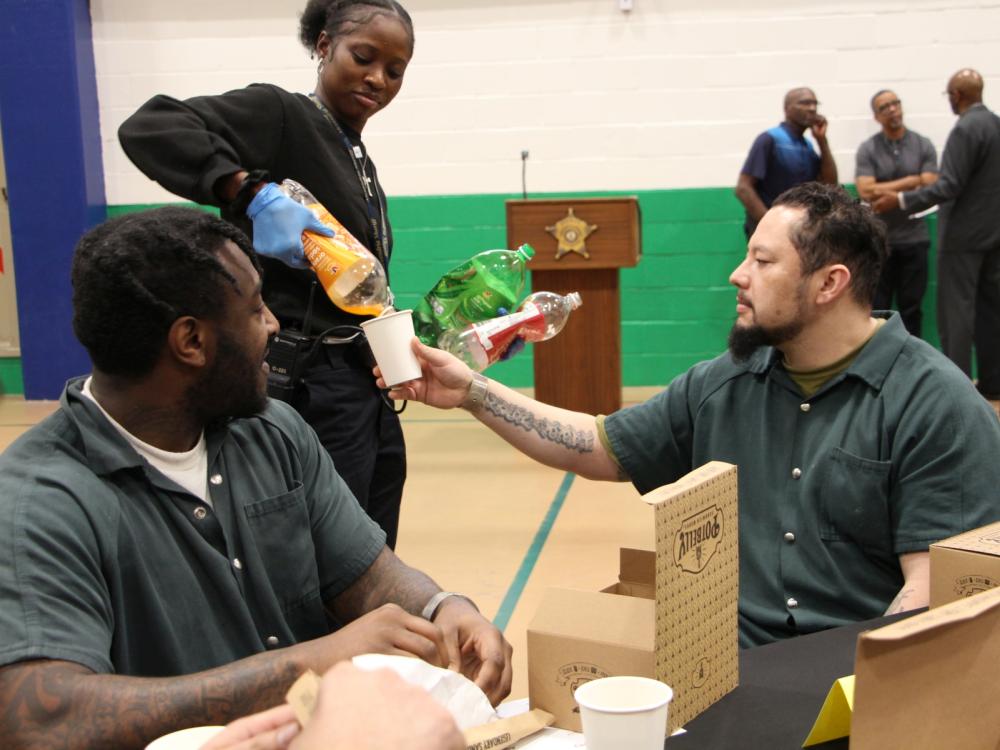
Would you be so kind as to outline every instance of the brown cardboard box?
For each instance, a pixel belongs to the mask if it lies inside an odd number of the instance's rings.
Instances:
[[[1000,747],[1000,701],[996,700],[997,666],[1000,662],[1000,588],[995,588],[860,635],[855,662],[855,683],[850,750],[881,750],[885,748],[991,750]]]
[[[530,705],[554,714],[555,726],[581,732],[579,713],[572,694],[577,686],[594,678],[615,675],[653,676],[674,688],[674,698],[668,714],[670,732],[695,717],[738,685],[738,531],[736,466],[713,461],[671,484],[650,492],[641,499],[654,509],[657,551],[621,550],[619,581],[600,592],[565,589],[548,589],[527,633]]]
[[[930,607],[936,607],[996,587],[1000,582],[1000,522],[998,522],[954,536],[931,545],[930,550]]]

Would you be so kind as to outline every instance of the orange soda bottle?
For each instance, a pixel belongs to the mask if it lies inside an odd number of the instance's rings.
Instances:
[[[306,257],[331,301],[344,311],[358,315],[379,315],[392,308],[393,296],[388,286],[384,268],[379,260],[363,245],[301,184],[287,178],[278,186],[288,197],[313,211],[317,218],[335,233],[329,237],[308,231],[303,232],[302,241]]]

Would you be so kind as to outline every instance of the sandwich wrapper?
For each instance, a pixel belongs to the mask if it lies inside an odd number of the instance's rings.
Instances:
[[[352,662],[357,668],[368,671],[386,668],[395,672],[406,681],[427,691],[433,699],[449,711],[464,734],[468,750],[511,747],[520,739],[536,733],[553,722],[552,715],[538,709],[503,718],[498,715],[481,689],[470,680],[459,673],[431,665],[417,658],[395,655],[366,654],[353,657]],[[290,688],[286,697],[301,725],[306,726],[315,708],[321,678],[314,672],[308,670]]]
[[[359,669],[370,671],[387,668],[395,672],[407,682],[425,689],[436,702],[449,710],[462,731],[497,720],[498,716],[483,691],[473,682],[460,673],[434,666],[417,658],[403,656],[370,653],[353,657],[352,662]]]

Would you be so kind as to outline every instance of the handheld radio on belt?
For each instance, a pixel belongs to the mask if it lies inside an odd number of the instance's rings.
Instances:
[[[271,398],[291,402],[303,371],[316,352],[316,341],[308,335],[311,319],[316,281],[310,287],[306,312],[303,322],[303,332],[281,329],[270,340],[266,360],[269,366],[267,382],[267,393]]]
[[[310,335],[310,326],[316,282],[311,283],[307,307],[301,331],[290,329],[282,329],[270,339],[266,360],[269,366],[267,394],[272,398],[288,402],[292,402],[299,387],[302,374],[319,353],[320,346],[327,342],[327,337],[342,330],[349,334],[335,343],[349,344],[359,340],[363,341],[363,333],[360,327],[344,324],[327,329],[317,336]]]
[[[350,345],[359,350],[363,361],[371,367],[375,364],[362,329],[358,326],[343,324],[326,329],[317,336],[309,335],[314,295],[317,282],[313,281],[310,287],[309,297],[301,331],[290,329],[282,329],[270,339],[266,360],[269,366],[267,381],[267,395],[272,398],[292,403],[299,389],[302,374],[313,361],[324,344]],[[385,392],[379,393],[386,406],[398,414],[405,410],[407,402],[403,401],[399,407],[387,397]],[[331,338],[340,333],[347,333],[342,337]]]

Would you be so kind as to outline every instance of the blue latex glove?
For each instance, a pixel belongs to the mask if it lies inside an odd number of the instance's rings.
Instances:
[[[500,357],[500,361],[506,361],[514,356],[525,348],[527,342],[522,337],[518,336],[511,343]],[[498,307],[498,317],[509,314],[506,308],[502,307]]]
[[[312,211],[296,202],[283,193],[277,183],[269,183],[258,192],[248,206],[245,214],[253,221],[253,245],[258,254],[277,259],[294,268],[308,268],[301,239],[302,232],[307,230],[326,236],[333,236],[334,232],[319,220]]]

